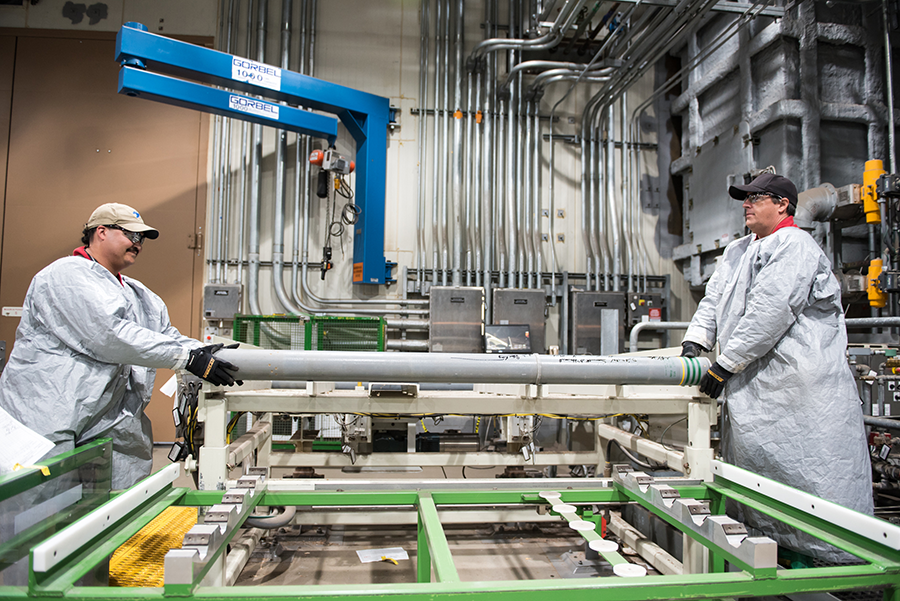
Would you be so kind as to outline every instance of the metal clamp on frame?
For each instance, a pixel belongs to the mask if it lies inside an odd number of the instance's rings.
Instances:
[[[755,576],[773,576],[777,565],[777,543],[768,537],[749,537],[743,524],[723,515],[711,515],[707,504],[693,499],[681,499],[677,490],[664,484],[656,484],[653,478],[641,472],[633,471],[630,466],[616,466],[612,473],[613,481],[630,496],[648,508],[652,507],[662,511],[658,514],[677,527],[715,552],[720,553],[730,562],[744,569],[754,572]]]

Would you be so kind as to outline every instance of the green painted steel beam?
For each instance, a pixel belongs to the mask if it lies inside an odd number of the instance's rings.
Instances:
[[[897,586],[896,577],[887,575],[870,566],[844,566],[842,575],[822,576],[819,568],[780,571],[775,579],[755,580],[745,572],[629,578],[607,577],[602,578],[490,582],[444,582],[426,583],[296,586],[198,587],[190,597],[198,601],[225,601],[240,600],[281,601],[286,599],[317,601],[382,601],[392,596],[406,601],[453,601],[462,598],[483,601],[545,601],[550,594],[569,601],[655,601],[666,599],[716,599],[730,597],[778,595],[856,589],[871,586]],[[84,587],[70,590],[64,597],[73,601],[109,599],[163,599],[162,589],[114,589],[99,587]],[[14,593],[8,598],[25,598]]]
[[[424,521],[420,517],[417,521],[417,540],[416,559],[417,563],[416,567],[417,583],[427,583],[431,582],[431,555],[429,550],[427,534],[425,528]]]
[[[726,480],[707,484],[711,490],[770,516],[852,554],[885,570],[900,571],[900,552],[894,551],[856,533],[795,508],[767,497],[747,488]]]
[[[119,547],[168,507],[174,504],[184,493],[184,489],[170,489],[162,489],[105,531],[103,536],[85,542],[80,550],[46,573],[39,573],[29,568],[29,593],[35,596],[60,596],[73,587],[76,582],[109,556]]]
[[[21,493],[47,482],[55,479],[64,474],[72,471],[97,458],[105,456],[111,460],[111,439],[103,438],[41,462],[40,466],[46,466],[50,471],[50,476],[44,476],[39,468],[28,468],[0,476],[0,502],[5,501]]]
[[[423,528],[430,557],[430,563],[434,568],[434,572],[438,582],[443,583],[451,583],[460,581],[438,513],[435,503],[430,493],[419,493],[418,508],[419,522]]]

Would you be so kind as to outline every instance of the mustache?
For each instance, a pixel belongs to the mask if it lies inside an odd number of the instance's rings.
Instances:
[[[141,250],[140,249],[137,245],[134,245],[130,247],[126,252],[131,252],[133,251],[136,255],[140,253]]]

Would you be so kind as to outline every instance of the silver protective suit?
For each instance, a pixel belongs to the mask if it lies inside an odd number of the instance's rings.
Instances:
[[[113,438],[112,488],[126,488],[150,473],[152,462],[151,422],[144,412],[153,391],[156,368],[180,369],[185,366],[191,348],[200,346],[200,342],[182,335],[170,323],[166,306],[158,296],[136,280],[122,276],[122,284],[105,267],[91,260],[76,256],[57,260],[35,275],[27,292],[13,350],[0,379],[0,405],[18,420],[57,444],[47,456],[57,455],[96,438]]]
[[[861,408],[856,386],[845,355],[847,340],[839,286],[829,261],[810,235],[796,227],[786,227],[758,240],[753,234],[730,243],[712,277],[684,338],[710,349],[719,342],[718,363],[736,375],[728,380],[724,391],[725,408],[722,453],[727,462],[865,514],[873,514],[871,475]],[[738,518],[789,548],[829,561],[843,561],[852,558],[835,548],[746,508]]]

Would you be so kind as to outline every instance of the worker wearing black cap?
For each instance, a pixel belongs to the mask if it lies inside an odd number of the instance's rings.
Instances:
[[[693,356],[719,345],[718,357],[700,383],[700,391],[725,401],[722,455],[730,463],[863,513],[872,514],[871,476],[861,408],[854,380],[845,356],[847,341],[840,289],[828,259],[812,237],[795,225],[792,217],[799,201],[794,183],[782,176],[764,172],[746,185],[730,186],[729,196],[742,202],[746,226],[753,233],[728,244],[684,337],[682,355]],[[844,561],[851,556],[747,508],[738,518],[777,540],[780,545],[823,560]]]

